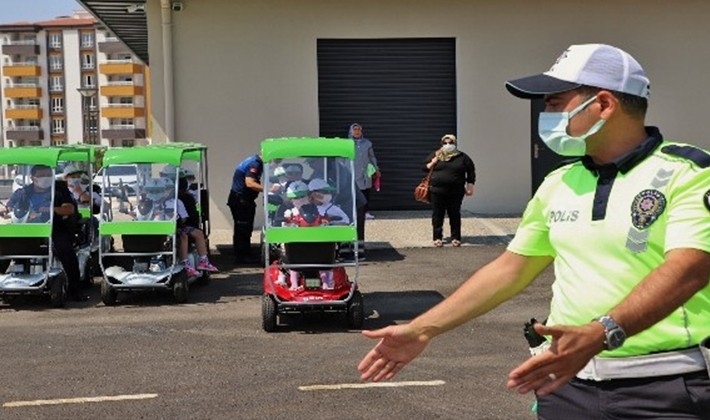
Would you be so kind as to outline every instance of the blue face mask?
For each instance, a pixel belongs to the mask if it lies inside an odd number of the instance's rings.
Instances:
[[[597,122],[584,134],[577,136],[572,136],[567,133],[570,119],[583,110],[596,99],[596,95],[586,101],[570,112],[542,112],[539,114],[538,127],[538,133],[543,142],[553,151],[558,154],[564,156],[584,156],[586,153],[586,139],[599,131],[606,121],[601,119]]]

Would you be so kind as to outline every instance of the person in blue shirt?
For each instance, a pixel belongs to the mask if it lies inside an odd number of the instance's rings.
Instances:
[[[12,211],[16,219],[20,219],[25,223],[46,223],[51,220],[53,211],[54,215],[52,227],[52,241],[55,255],[61,263],[67,275],[69,298],[78,301],[84,301],[89,298],[80,291],[81,287],[91,286],[80,284],[80,272],[78,260],[73,245],[77,226],[76,223],[79,218],[77,204],[65,182],[54,181],[52,168],[42,165],[34,165],[30,172],[32,183],[17,190],[12,194],[6,205],[5,213]],[[54,202],[52,203],[52,183],[55,184]]]
[[[259,261],[251,253],[251,239],[256,211],[256,200],[263,189],[261,182],[263,171],[263,162],[259,153],[245,159],[237,165],[234,171],[227,203],[230,209],[234,223],[233,232],[233,250],[236,264],[250,264]]]

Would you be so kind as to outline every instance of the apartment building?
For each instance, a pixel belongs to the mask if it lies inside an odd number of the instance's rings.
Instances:
[[[0,24],[0,63],[1,69],[0,86],[2,131],[1,138],[3,147],[88,143],[109,146],[132,146],[149,142],[148,115],[148,69],[128,48],[88,13],[79,10],[71,16],[58,17],[49,21]]]

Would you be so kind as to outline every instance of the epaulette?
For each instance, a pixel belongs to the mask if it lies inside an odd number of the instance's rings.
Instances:
[[[706,168],[710,167],[710,154],[701,149],[688,145],[673,145],[662,146],[661,151],[667,154],[684,158],[691,161],[701,168]]]

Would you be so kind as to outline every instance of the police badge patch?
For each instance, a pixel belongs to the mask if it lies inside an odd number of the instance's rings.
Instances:
[[[703,202],[706,208],[710,211],[710,190],[709,190],[704,194],[703,198]]]
[[[638,229],[642,230],[647,228],[656,221],[658,217],[662,214],[666,206],[666,198],[659,190],[644,190],[637,194],[632,203],[631,207],[632,225]]]

